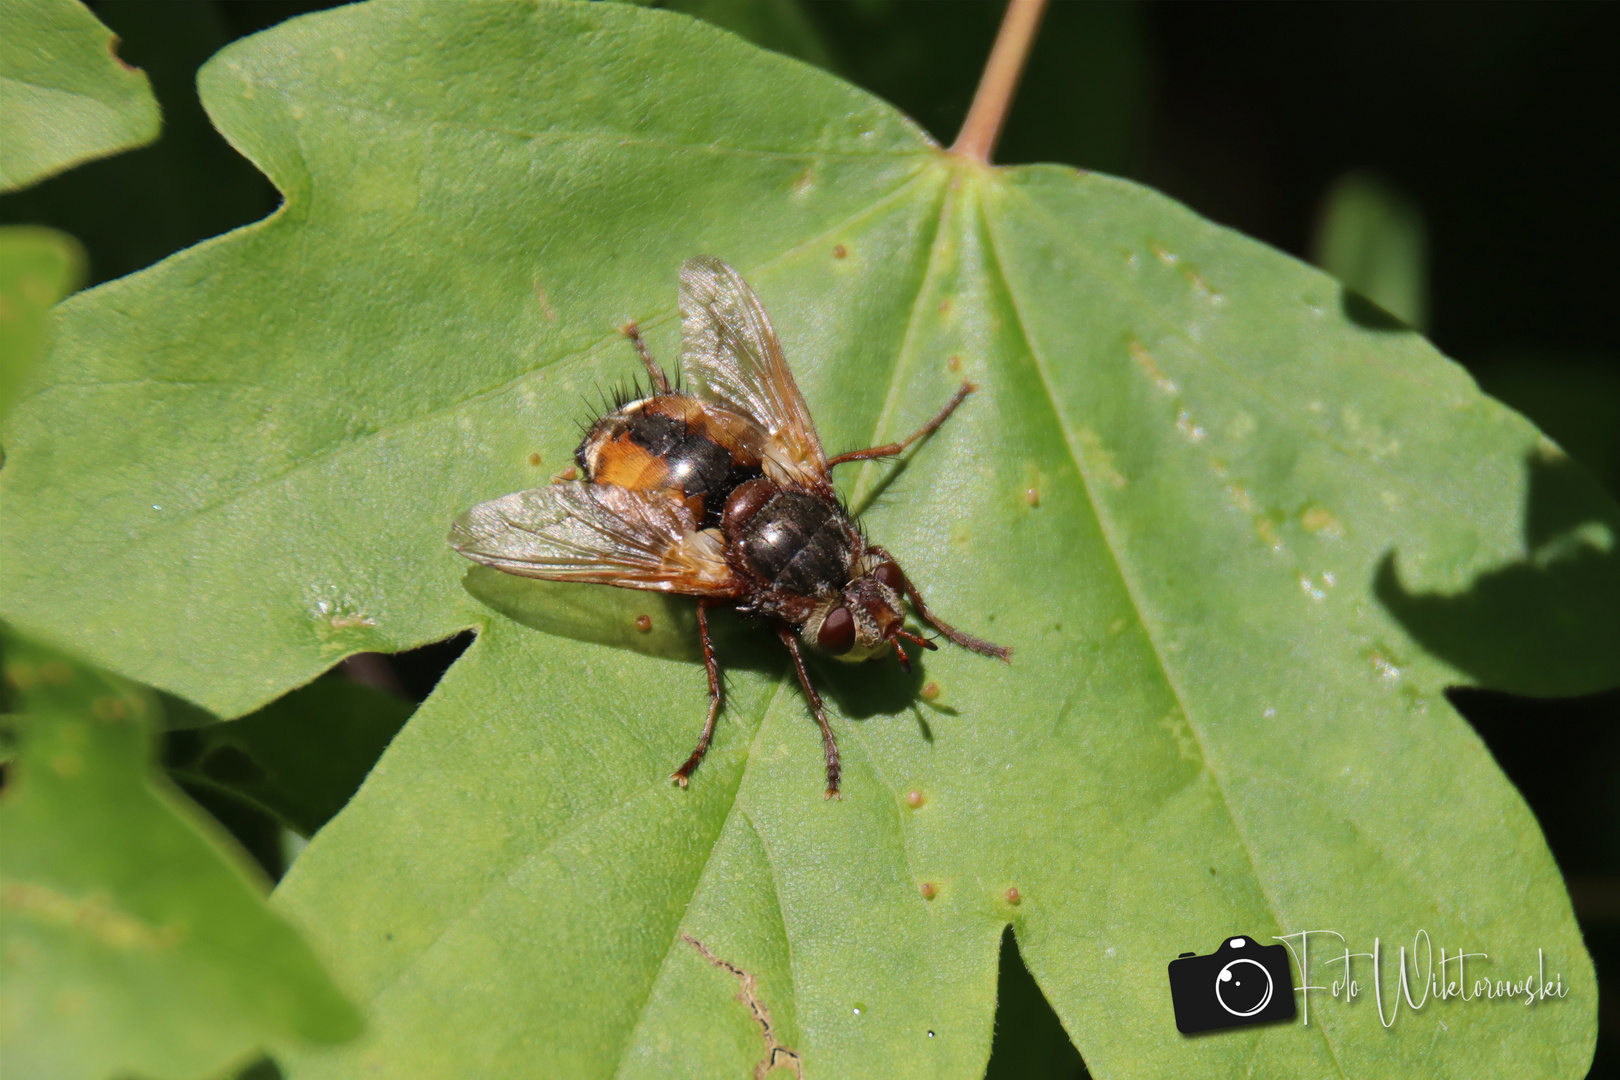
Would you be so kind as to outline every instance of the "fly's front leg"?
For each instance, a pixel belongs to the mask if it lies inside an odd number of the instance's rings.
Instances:
[[[934,627],[950,641],[973,652],[1010,662],[1011,648],[998,645],[956,629],[933,613],[926,604],[908,575],[904,580],[903,590],[919,617]],[[872,544],[867,550],[874,556],[893,562],[893,556],[884,549]]]
[[[845,462],[878,459],[898,455],[919,440],[930,435],[940,427],[968,395],[978,389],[972,382],[965,382],[942,409],[930,421],[904,441],[853,451],[835,456],[827,461],[829,468]]]
[[[709,684],[710,704],[705,724],[696,747],[688,759],[670,778],[678,785],[685,788],[691,775],[705,757],[713,737],[722,700],[722,683],[708,627],[707,615],[708,601],[699,599],[697,610],[701,645]]]
[[[839,798],[839,784],[841,773],[840,760],[835,738],[827,719],[822,699],[811,682],[803,661],[797,638],[787,627],[778,626],[778,634],[790,653],[802,687],[821,732],[826,766],[827,786],[825,793],[827,799]]]
[[[660,395],[671,393],[671,387],[667,376],[653,358],[640,334],[636,323],[632,321],[621,327],[621,332],[631,341],[650,376],[654,387]]]

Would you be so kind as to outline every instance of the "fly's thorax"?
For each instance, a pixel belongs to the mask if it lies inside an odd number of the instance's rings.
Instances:
[[[834,596],[850,582],[865,550],[855,524],[834,500],[805,488],[769,488],[760,483],[736,490],[728,504],[726,536],[743,570],[770,590],[818,599]]]

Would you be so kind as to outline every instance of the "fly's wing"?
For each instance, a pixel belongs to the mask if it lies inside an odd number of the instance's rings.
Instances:
[[[637,491],[611,485],[576,482],[517,492],[473,507],[455,520],[447,541],[468,559],[520,576],[615,585],[623,587],[704,596],[733,596],[737,583],[724,558],[723,544],[715,530],[698,531],[692,511],[676,496],[663,490]]]
[[[733,268],[711,255],[689,258],[680,269],[679,305],[682,318],[682,366],[703,398],[755,421],[770,437],[764,470],[778,481],[820,487],[829,485],[826,461],[812,418],[791,374],[773,326],[757,295]]]

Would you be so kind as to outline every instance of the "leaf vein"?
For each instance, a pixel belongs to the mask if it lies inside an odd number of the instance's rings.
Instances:
[[[1244,851],[1268,908],[1279,926],[1288,926],[1280,905],[1261,870],[1259,858],[1222,781],[1218,763],[1190,706],[1188,695],[1173,673],[1171,664],[1160,642],[1138,583],[1126,568],[1116,530],[1095,495],[1095,485],[1073,440],[1057,395],[1053,390],[1047,364],[1029,331],[1015,291],[1006,277],[999,239],[993,224],[981,209],[980,217],[988,240],[987,253],[994,262],[994,272],[1005,292],[1017,334],[1032,361],[1066,449],[1078,475],[1088,503],[1101,531],[1116,571],[1152,649],[1154,661],[1196,741],[1204,764],[1237,838]],[[1348,1080],[1329,1036],[1318,1024],[1318,1030],[1342,1080]]]

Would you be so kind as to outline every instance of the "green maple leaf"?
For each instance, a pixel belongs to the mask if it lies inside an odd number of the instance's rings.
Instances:
[[[155,1079],[218,1075],[273,1040],[343,1041],[356,1035],[360,1020],[286,921],[265,909],[263,876],[211,821],[150,769],[150,742],[160,714],[152,694],[62,655],[7,634],[3,669],[18,715],[7,717],[8,757],[4,800],[0,804],[0,940],[6,960],[0,980],[4,1073],[46,1080],[136,1075]]]
[[[291,1075],[739,1075],[771,1062],[816,1076],[975,1076],[989,1053],[998,942],[1006,925],[1094,1075],[1580,1075],[1593,1051],[1596,988],[1563,885],[1532,816],[1441,691],[1459,681],[1566,694],[1615,681],[1618,509],[1524,420],[1481,394],[1459,368],[1315,271],[1131,183],[1050,166],[995,170],[941,152],[910,121],[838,80],[682,17],[613,6],[358,6],[292,22],[221,53],[200,78],[215,123],[287,194],[273,218],[68,302],[43,390],[17,410],[5,469],[7,617],[228,716],[248,711],[357,650],[406,648],[472,626],[479,636],[393,743],[354,801],[315,838],[276,895],[371,1012],[370,1036],[351,1050],[284,1056]],[[570,461],[581,397],[638,370],[616,326],[637,319],[660,357],[675,356],[674,269],[697,252],[729,259],[765,297],[830,451],[877,443],[912,430],[967,376],[983,389],[902,467],[870,465],[843,479],[867,523],[947,619],[1017,649],[1012,667],[947,649],[908,682],[891,666],[817,666],[846,758],[844,800],[823,802],[817,733],[778,652],[739,625],[722,636],[730,692],[716,747],[686,792],[666,781],[692,744],[706,701],[680,605],[615,590],[522,584],[471,572],[442,542],[449,520],[472,503],[543,482]],[[1164,963],[1238,931],[1258,937],[1335,929],[1357,950],[1427,932],[1438,947],[1490,952],[1493,977],[1522,979],[1542,955],[1569,995],[1539,1004],[1432,1002],[1385,1028],[1363,1002],[1312,1001],[1310,1021],[1188,1041],[1174,1031]]]
[[[145,74],[118,61],[114,35],[79,0],[21,0],[0,6],[0,113],[6,117],[6,137],[0,141],[0,192],[23,187],[82,162],[144,145],[157,137],[162,117]]]

